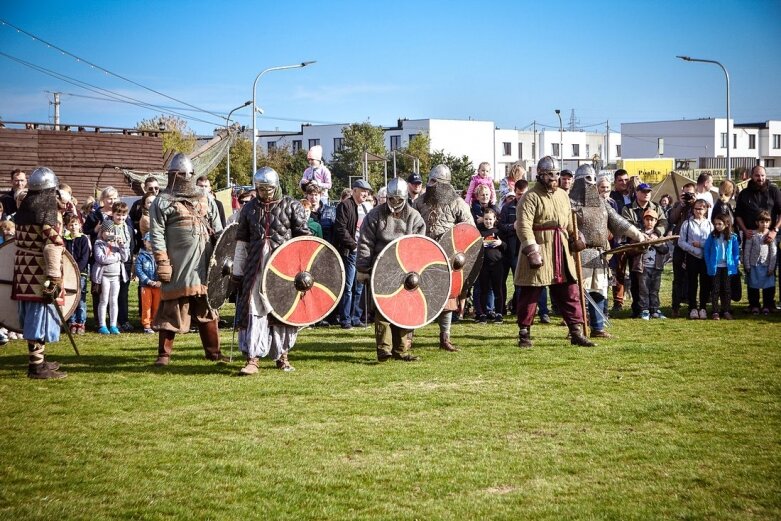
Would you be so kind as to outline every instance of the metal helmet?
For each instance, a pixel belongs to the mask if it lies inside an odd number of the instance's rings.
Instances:
[[[183,153],[177,153],[171,160],[168,170],[169,173],[176,173],[186,179],[187,179],[194,175],[194,168],[191,160]]]
[[[433,181],[437,182],[450,183],[452,175],[449,167],[443,164],[439,164],[434,167],[430,171],[428,179],[429,183]]]
[[[403,179],[396,177],[389,182],[387,188],[387,205],[393,213],[397,213],[404,209],[408,196],[408,183]]]
[[[47,167],[38,167],[33,170],[28,179],[27,187],[29,191],[39,191],[52,188],[57,188],[59,185],[59,181],[57,177],[51,169]]]
[[[539,161],[537,165],[537,175],[540,175],[550,173],[560,173],[559,165],[556,159],[551,156],[543,156]]]
[[[267,203],[275,200],[280,190],[280,182],[279,175],[272,167],[262,167],[257,170],[253,176],[253,183],[260,201]]]
[[[595,170],[591,164],[584,163],[578,167],[575,173],[574,180],[584,179],[586,183],[591,184],[596,184],[596,174]]]

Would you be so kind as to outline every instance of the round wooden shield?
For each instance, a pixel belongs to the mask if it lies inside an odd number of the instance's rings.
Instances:
[[[481,234],[475,226],[467,223],[459,223],[450,229],[440,238],[439,242],[446,254],[452,268],[451,277],[451,287],[449,298],[456,298],[465,293],[477,280],[482,264],[484,253]]]
[[[272,309],[272,314],[285,324],[302,327],[316,323],[324,319],[337,305],[343,292],[345,281],[345,272],[341,257],[332,245],[321,239],[313,236],[295,237],[272,252],[263,270],[261,289]]]
[[[209,306],[213,309],[219,309],[228,297],[228,289],[233,263],[236,241],[236,234],[238,227],[238,223],[232,223],[225,228],[215,244],[210,260],[208,268],[207,279],[208,288],[207,295]]]
[[[401,237],[389,243],[377,257],[372,270],[371,283],[373,299],[378,311],[391,323],[401,328],[412,329],[422,327],[436,319],[444,307],[450,294],[451,278],[450,267],[446,253],[436,241],[425,236],[413,235]]]
[[[21,333],[23,325],[19,321],[17,301],[11,299],[15,258],[17,249],[15,241],[11,240],[0,245],[0,326],[4,327],[11,331]],[[65,321],[74,313],[79,303],[81,293],[79,268],[76,262],[67,250],[63,250],[62,262],[63,272],[64,299],[59,302]]]

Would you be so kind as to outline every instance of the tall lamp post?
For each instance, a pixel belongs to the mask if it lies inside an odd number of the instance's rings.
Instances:
[[[253,121],[252,124],[253,138],[252,142],[253,146],[252,175],[257,171],[257,155],[256,142],[257,138],[256,125],[256,113],[257,109],[256,102],[256,88],[258,81],[265,73],[273,71],[300,68],[316,63],[316,61],[306,61],[297,64],[272,67],[262,70],[256,77],[253,84],[252,103],[252,117]]]
[[[230,122],[230,118],[232,113],[253,103],[250,99],[243,104],[231,110],[226,118],[226,130],[229,130]],[[229,144],[227,154],[227,187],[231,186],[230,161],[230,146]]]
[[[555,112],[558,117],[560,124],[560,168],[564,169],[563,168],[563,126],[560,111],[560,109],[555,109]]]
[[[719,61],[714,60],[694,58],[687,56],[675,56],[678,58],[688,62],[696,62],[711,63],[719,66],[723,70],[726,80],[726,112],[727,138],[726,140],[727,176],[728,181],[732,179],[730,146],[730,120],[731,116],[730,111],[730,83],[728,71]]]

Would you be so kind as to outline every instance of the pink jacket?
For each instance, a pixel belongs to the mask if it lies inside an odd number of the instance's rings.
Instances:
[[[496,204],[496,196],[493,179],[487,176],[488,177],[481,178],[478,173],[472,176],[465,198],[466,203],[469,205],[472,203],[477,186],[482,185],[488,186],[490,191],[490,201],[492,204]]]

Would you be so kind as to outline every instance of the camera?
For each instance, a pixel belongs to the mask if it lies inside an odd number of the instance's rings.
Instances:
[[[686,203],[691,204],[696,198],[696,194],[691,192],[686,192],[682,194],[682,200]]]

